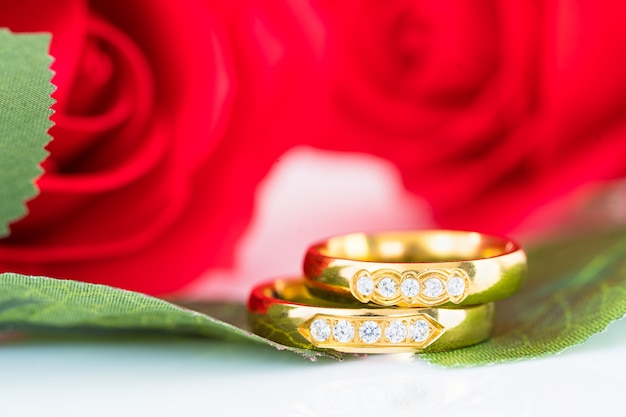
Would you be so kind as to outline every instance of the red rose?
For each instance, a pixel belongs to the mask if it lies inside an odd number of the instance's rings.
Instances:
[[[56,104],[49,159],[45,163],[46,173],[38,183],[42,194],[29,203],[29,215],[12,226],[12,235],[0,242],[0,270],[96,282],[156,294],[171,292],[199,276],[207,267],[229,265],[234,244],[252,214],[254,187],[286,147],[297,137],[298,119],[294,116],[274,134],[278,114],[288,115],[293,104],[312,93],[317,47],[301,19],[312,11],[283,4],[269,9],[251,1],[224,2],[214,7],[209,1],[191,0],[183,2],[143,0],[122,3],[103,1],[37,1],[31,0],[2,5],[0,24],[16,31],[50,31],[53,35],[51,54],[55,59]]]
[[[622,21],[626,6],[620,3],[599,7],[591,2],[517,2],[495,1],[449,2],[399,0],[386,2],[359,1],[321,2],[333,50],[330,67],[336,69],[328,100],[327,130],[321,133],[320,147],[371,152],[397,163],[408,189],[425,197],[432,205],[436,219],[444,226],[506,233],[537,207],[587,181],[610,179],[626,175],[626,127],[623,116],[626,109],[626,57],[622,52],[626,39],[626,28]]]

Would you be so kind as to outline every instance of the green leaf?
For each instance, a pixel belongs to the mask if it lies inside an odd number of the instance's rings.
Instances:
[[[448,366],[476,365],[521,360],[557,353],[568,347],[582,343],[595,333],[602,331],[613,321],[622,317],[626,312],[626,230],[566,240],[529,251],[529,278],[522,291],[513,297],[499,303],[493,337],[486,342],[470,347],[447,352],[421,354],[432,363]],[[238,304],[187,303],[185,307],[141,294],[105,286],[78,282],[6,273],[0,275],[0,331],[16,330],[37,333],[120,333],[125,334],[150,333],[192,335],[218,339],[268,344],[277,348],[291,351],[313,359],[319,356],[340,357],[340,355],[282,346],[247,332],[245,306]],[[218,315],[230,323],[219,320],[213,317]]]
[[[50,95],[54,90],[51,80],[53,74],[50,67],[52,60],[48,53],[50,36],[45,34],[13,34],[6,30],[0,30],[0,237],[9,234],[8,224],[26,214],[25,202],[38,194],[34,181],[42,172],[40,164],[47,154],[44,148],[51,138],[47,133],[52,124],[49,118],[52,113],[51,106],[54,102]]]
[[[619,230],[611,232],[566,240],[530,250],[528,254],[529,277],[523,289],[516,295],[497,304],[495,325],[492,338],[484,343],[463,349],[447,352],[424,354],[424,358],[433,363],[446,366],[463,366],[488,364],[534,358],[558,353],[569,347],[583,343],[593,334],[603,331],[612,322],[626,315],[626,231]]]
[[[36,333],[87,333],[91,334],[103,332],[133,334],[158,333],[197,336],[234,341],[249,341],[267,344],[280,349],[284,347],[255,335],[245,330],[197,311],[193,310],[142,294],[106,286],[67,280],[27,276],[11,273],[0,274],[0,331],[22,331]],[[311,359],[324,354],[303,349],[286,348]],[[240,319],[243,306],[232,306],[220,310]],[[208,307],[197,305],[199,309]]]

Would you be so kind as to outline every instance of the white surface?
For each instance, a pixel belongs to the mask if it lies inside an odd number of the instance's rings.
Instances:
[[[584,344],[552,357],[509,364],[459,369],[437,368],[409,354],[371,356],[366,358],[352,358],[343,362],[325,360],[314,363],[288,352],[278,352],[269,347],[251,346],[194,340],[126,342],[74,342],[20,343],[5,345],[0,349],[0,411],[2,416],[237,416],[290,416],[294,417],[369,416],[553,416],[622,415],[626,377],[626,321],[622,320]]]
[[[350,359],[340,363],[328,359],[314,363],[287,352],[280,352],[268,347],[194,340],[84,341],[0,341],[0,416],[235,416],[239,415],[312,417],[317,416],[552,416],[623,415],[626,386],[626,320],[622,320],[584,344],[553,357],[502,365],[460,369],[435,368],[413,355],[382,355]],[[365,156],[341,156],[299,149],[286,156],[260,191],[259,214],[240,249],[240,263],[234,271],[214,271],[188,291],[196,295],[219,291],[241,299],[254,282],[299,270],[303,250],[315,239],[345,231],[422,226],[430,224],[426,206],[403,192],[391,165]],[[381,198],[371,200],[372,191]]]

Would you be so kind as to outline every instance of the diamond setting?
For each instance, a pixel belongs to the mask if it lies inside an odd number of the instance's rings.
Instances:
[[[312,322],[309,329],[312,337],[317,341],[322,342],[326,341],[330,337],[331,329],[329,324],[327,320],[321,319],[317,319]]]
[[[418,280],[414,278],[408,277],[403,280],[401,284],[401,291],[402,295],[408,298],[412,298],[418,295],[420,289],[420,285]]]
[[[422,319],[416,321],[410,326],[409,331],[410,337],[413,341],[418,342],[422,342],[426,340],[429,336],[431,331],[430,327],[426,320]]]
[[[368,275],[361,275],[358,279],[356,283],[356,288],[359,293],[365,296],[371,295],[374,290],[374,281],[372,277]]]
[[[453,275],[452,277],[448,279],[447,284],[447,291],[450,296],[457,297],[463,295],[465,291],[466,287],[465,280],[461,277],[457,275]]]
[[[344,343],[348,343],[354,339],[355,331],[354,327],[349,321],[345,320],[339,320],[333,327],[333,335],[335,339],[339,342]]]
[[[385,336],[387,340],[393,343],[399,343],[405,340],[407,335],[407,329],[405,324],[400,320],[395,320],[388,324],[388,325],[385,329]]]
[[[389,268],[384,268],[372,271],[363,269],[355,273],[350,282],[350,291],[357,300],[364,303],[372,303],[385,306],[435,306],[451,302],[457,304],[461,303],[469,294],[470,278],[467,272],[461,268],[446,269],[405,270],[401,271]]]
[[[387,316],[382,316],[374,314],[358,315],[349,315],[317,314],[301,324],[298,328],[298,332],[312,344],[317,347],[334,349],[343,352],[381,352],[383,348],[423,349],[430,345],[444,333],[445,328],[428,314],[419,312],[412,313],[409,309],[406,313]]]
[[[363,342],[368,344],[372,344],[376,342],[380,339],[381,335],[381,329],[378,323],[370,320],[371,321],[366,321],[362,323],[359,329],[359,337]]]
[[[382,296],[387,298],[391,298],[395,295],[397,290],[397,286],[394,280],[390,277],[384,277],[379,281],[377,286],[377,290]]]
[[[427,297],[432,298],[437,298],[442,295],[444,291],[444,287],[442,281],[438,278],[430,278],[425,281],[424,286],[424,293]]]

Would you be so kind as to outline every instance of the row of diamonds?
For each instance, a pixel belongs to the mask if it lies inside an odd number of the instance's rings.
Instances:
[[[355,320],[319,318],[312,321],[309,327],[309,331],[313,340],[317,342],[337,342],[343,344],[357,343],[373,344],[386,342],[391,344],[412,343],[423,345],[433,331],[432,325],[426,319],[408,320],[397,319],[393,320],[382,319],[372,320]]]
[[[357,273],[355,286],[358,297],[367,300],[372,296],[386,300],[391,300],[400,296],[409,301],[418,297],[434,300],[440,300],[447,297],[458,302],[465,294],[467,287],[467,278],[462,270],[445,271],[435,270],[427,270],[420,273],[413,271],[406,271],[401,274],[391,270],[381,270],[370,273],[364,270]]]

